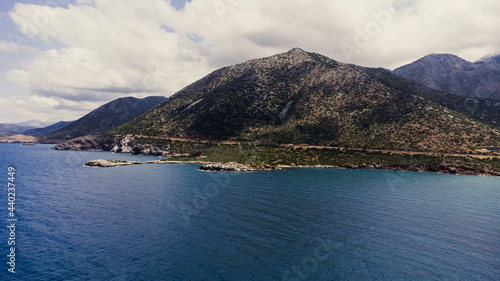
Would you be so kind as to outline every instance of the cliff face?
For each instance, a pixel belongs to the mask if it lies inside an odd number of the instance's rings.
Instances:
[[[164,147],[155,147],[157,146],[139,144],[135,141],[135,137],[127,136],[123,138],[116,140],[113,146],[110,150],[111,152],[129,154],[151,155],[160,156],[165,156],[168,154]]]
[[[95,150],[99,151],[101,150],[127,154],[147,155],[167,157],[191,157],[192,155],[186,153],[180,154],[173,151],[167,146],[156,146],[149,144],[142,144],[137,141],[136,137],[130,135],[122,137],[115,137],[99,135],[88,135],[90,136],[79,137],[57,145],[52,149],[59,150]]]

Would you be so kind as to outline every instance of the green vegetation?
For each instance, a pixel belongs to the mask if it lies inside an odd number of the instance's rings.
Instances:
[[[343,167],[365,165],[384,165],[388,167],[403,166],[415,166],[424,165],[471,168],[479,170],[500,172],[500,159],[496,158],[479,159],[467,156],[419,155],[390,153],[361,150],[334,148],[317,148],[311,147],[256,145],[250,143],[230,144],[220,144],[202,142],[186,141],[164,140],[148,138],[141,138],[137,140],[143,144],[149,144],[167,147],[176,153],[182,154],[189,153],[201,157],[202,161],[215,162],[237,162],[243,164],[266,164],[272,166],[284,165],[301,166],[314,166],[318,165]],[[187,161],[196,161],[201,159],[176,157],[164,160]]]

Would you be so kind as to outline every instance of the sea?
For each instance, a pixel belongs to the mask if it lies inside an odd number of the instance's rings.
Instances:
[[[96,159],[149,161],[159,157],[118,154],[107,152],[51,150],[51,145],[24,146],[20,144],[0,144],[0,249],[1,253],[0,280],[356,280],[500,280],[500,179],[493,177],[465,176],[397,171],[288,168],[281,171],[241,173],[207,172],[199,170],[197,164],[151,164],[106,168],[85,167],[85,161]]]

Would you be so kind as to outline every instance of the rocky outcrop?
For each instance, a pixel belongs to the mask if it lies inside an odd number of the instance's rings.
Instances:
[[[190,158],[197,156],[186,153],[177,153],[168,147],[156,146],[149,144],[142,144],[138,142],[136,136],[130,135],[120,137],[97,135],[88,135],[90,136],[79,137],[56,145],[52,149],[59,150],[94,150],[101,151],[99,150],[110,151],[116,153],[157,156],[173,158],[175,157]]]
[[[99,159],[97,160],[91,160],[87,162],[86,162],[85,166],[92,167],[109,167],[124,166],[131,165],[142,164],[142,162],[136,161],[127,161],[111,160],[107,160]]]
[[[83,137],[79,137],[57,145],[52,148],[58,150],[111,150],[115,142],[115,138],[110,136],[94,135],[91,135]]]
[[[56,145],[53,149],[58,150],[104,150],[118,153],[131,154],[153,155],[162,156],[163,152],[160,148],[149,146],[138,145],[135,141],[135,138],[131,136],[127,136],[123,138],[118,138],[110,136],[96,135],[87,135],[89,136],[79,137]]]
[[[262,164],[260,165],[254,164],[250,164],[246,165],[233,162],[230,163],[212,163],[202,164],[199,169],[206,171],[211,171],[234,172],[245,172],[260,171],[277,170],[281,170],[281,168]]]
[[[116,140],[113,146],[110,150],[111,152],[129,154],[151,155],[156,156],[164,156],[168,153],[163,148],[154,146],[147,144],[140,144],[136,142],[136,137],[129,135],[121,139]]]
[[[1,137],[0,139],[0,143],[34,143],[36,142],[36,138],[35,137],[24,135],[18,134],[13,136]]]

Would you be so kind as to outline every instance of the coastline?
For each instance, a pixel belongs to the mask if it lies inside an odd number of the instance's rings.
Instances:
[[[372,170],[395,171],[405,171],[412,172],[433,173],[457,175],[489,176],[494,177],[500,177],[500,173],[492,171],[487,170],[487,171],[463,166],[459,167],[450,167],[442,165],[437,166],[424,164],[418,165],[403,165],[405,164],[397,165],[399,164],[385,165],[370,164],[368,165],[365,164],[361,165],[345,165],[341,166],[327,165],[304,165],[296,166],[292,165],[282,166],[282,168],[286,167],[295,168],[304,168],[327,169],[340,169],[363,170]]]
[[[196,164],[200,165],[199,169],[204,171],[221,172],[246,172],[269,171],[274,171],[281,170],[285,168],[303,168],[326,169],[340,169],[363,170],[405,171],[414,172],[422,172],[459,175],[490,176],[497,177],[500,173],[476,169],[468,167],[450,167],[443,165],[438,166],[425,164],[411,165],[398,164],[384,165],[373,164],[351,165],[343,165],[339,166],[333,165],[283,165],[273,166],[261,164],[244,164],[233,162],[226,163],[195,160],[189,160],[185,161],[179,160],[159,160],[142,162],[138,161],[132,161],[110,160],[99,159],[87,161],[84,166],[91,167],[112,167],[147,164]]]
[[[199,164],[201,169],[207,171],[245,172],[277,170],[289,167],[320,168],[325,169],[363,169],[399,171],[427,172],[449,174],[488,176],[500,176],[500,155],[494,154],[447,154],[442,152],[382,151],[367,149],[289,145],[262,145],[250,143],[215,143],[169,139],[147,138],[139,136],[129,135],[123,137],[94,135],[74,139],[57,145],[52,149],[59,150],[92,150],[109,151],[115,153],[139,155],[150,155],[163,157],[163,160],[134,163],[129,163],[122,161],[96,163],[87,165],[95,167],[111,167],[138,164]]]

